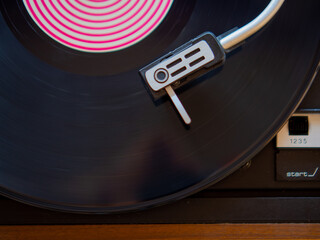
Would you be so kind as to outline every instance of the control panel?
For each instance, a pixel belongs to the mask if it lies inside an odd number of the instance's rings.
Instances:
[[[283,127],[277,135],[277,147],[280,148],[320,148],[320,113],[295,113]]]

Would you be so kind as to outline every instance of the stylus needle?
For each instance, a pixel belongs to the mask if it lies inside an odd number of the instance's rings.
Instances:
[[[190,124],[191,122],[191,120],[189,116],[175,92],[171,86],[169,84],[165,89],[179,113],[183,120],[184,120],[185,124]]]

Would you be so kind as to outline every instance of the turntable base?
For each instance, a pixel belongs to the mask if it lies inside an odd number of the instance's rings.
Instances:
[[[190,240],[197,239],[320,239],[320,224],[182,224],[175,224],[171,225],[165,224],[159,225],[85,225],[59,226],[4,226],[0,227],[0,237],[8,240],[15,239],[22,239],[26,240],[31,239],[35,240],[40,239],[75,239],[79,240],[94,239],[98,240],[103,239],[112,239],[116,240],[125,239],[186,239]]]
[[[165,19],[156,30],[138,43],[122,50],[102,53],[77,51],[89,46],[68,47],[72,42],[57,41],[62,35],[78,41],[94,43],[93,37],[102,34],[98,29],[110,26],[101,25],[81,39],[68,32],[74,29],[64,23],[65,31],[59,28],[51,21],[61,22],[56,10],[35,4],[34,8],[24,4],[36,1],[2,0],[0,6],[0,70],[1,74],[0,89],[1,135],[0,148],[0,193],[15,200],[44,208],[80,213],[115,213],[139,210],[172,202],[194,194],[226,177],[244,165],[271,140],[277,131],[291,115],[310,86],[320,58],[319,33],[313,25],[319,21],[319,1],[314,0],[311,5],[303,2],[287,1],[282,9],[268,25],[233,54],[229,53],[224,66],[189,82],[180,82],[182,88],[174,89],[192,117],[192,127],[183,125],[172,106],[168,95],[154,102],[139,73],[154,60],[208,31],[218,36],[237,26],[242,26],[255,17],[264,9],[268,1],[246,2],[236,0],[226,1],[189,1],[175,0]],[[30,9],[36,9],[43,18],[45,9],[53,20],[39,21]],[[192,55],[187,66],[191,67],[203,57]],[[170,65],[176,61],[164,66],[172,66],[172,78],[178,74],[178,65]],[[48,24],[61,35],[47,31],[43,24]],[[90,28],[89,22],[101,20],[89,18],[82,25]],[[200,63],[209,70],[214,66],[205,61]],[[98,44],[111,40],[99,38]],[[72,2],[37,0],[41,2]],[[79,21],[77,27],[75,34],[79,35]],[[215,52],[215,60],[220,59]],[[65,16],[75,17],[70,13]]]

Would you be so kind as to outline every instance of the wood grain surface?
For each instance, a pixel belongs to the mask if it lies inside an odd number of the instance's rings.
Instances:
[[[163,240],[168,239],[172,240],[179,239],[193,240],[198,239],[277,239],[320,239],[320,224],[171,224],[155,225],[64,225],[50,226],[46,225],[42,226],[0,226],[0,239],[7,240],[34,240],[43,239],[62,240],[66,239],[87,240],[94,240],[111,239],[116,240],[121,239],[134,239]]]

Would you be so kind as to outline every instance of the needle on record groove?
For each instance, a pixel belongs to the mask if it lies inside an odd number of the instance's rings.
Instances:
[[[184,120],[185,124],[190,124],[191,122],[191,120],[188,114],[182,104],[178,97],[171,86],[170,85],[166,87],[165,88],[165,89],[179,113],[183,120]]]

